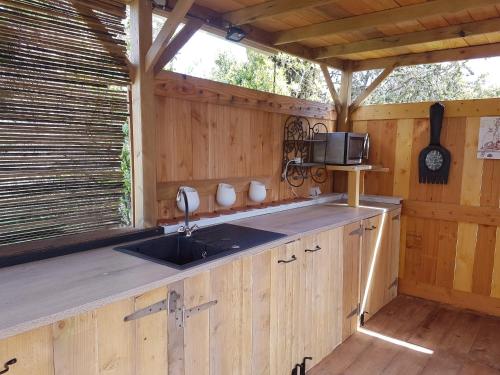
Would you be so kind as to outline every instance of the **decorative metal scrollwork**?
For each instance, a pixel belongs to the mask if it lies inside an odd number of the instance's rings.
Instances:
[[[314,139],[315,134],[328,132],[328,127],[323,123],[316,123],[312,125],[307,118],[296,116],[291,116],[285,121],[283,147],[282,180],[286,179],[291,186],[295,187],[299,187],[303,185],[305,180],[310,178],[315,182],[320,184],[326,182],[327,178],[327,173],[325,163],[316,163],[313,159],[314,145],[320,142],[327,142],[320,140]],[[303,162],[299,164],[293,163],[292,161],[298,158]],[[326,147],[324,147],[325,152],[326,154]]]

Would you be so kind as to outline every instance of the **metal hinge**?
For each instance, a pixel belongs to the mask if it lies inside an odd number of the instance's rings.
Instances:
[[[401,214],[399,214],[395,215],[393,218],[392,216],[392,220],[395,220],[393,221],[398,220],[399,220],[401,216]]]
[[[361,314],[360,317],[360,325],[362,328],[365,324],[365,312]]]
[[[357,315],[360,309],[360,305],[358,303],[358,306],[348,314],[346,318],[348,319],[353,317]]]
[[[217,300],[210,301],[188,309],[183,306],[178,307],[178,303],[181,297],[177,292],[173,291],[169,294],[168,298],[137,311],[123,319],[127,321],[135,320],[162,311],[168,311],[168,314],[174,314],[177,327],[182,328],[184,327],[186,319],[217,304]]]
[[[388,286],[388,289],[391,289],[398,286],[398,278],[396,277],[392,283]]]

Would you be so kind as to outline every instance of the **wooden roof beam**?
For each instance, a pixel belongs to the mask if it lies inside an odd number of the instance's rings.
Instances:
[[[274,33],[273,40],[275,45],[280,45],[320,37],[341,33],[351,32],[373,27],[397,23],[440,14],[450,14],[460,12],[468,9],[491,5],[496,5],[500,4],[500,0],[437,0],[401,7],[394,8],[387,10],[315,24]]]
[[[146,70],[149,71],[153,69],[158,60],[167,47],[177,28],[181,23],[194,2],[194,0],[182,0],[177,3],[169,15],[158,35],[146,55]]]
[[[419,53],[403,55],[374,59],[355,61],[351,61],[353,71],[358,71],[378,69],[393,65],[404,66],[437,63],[491,57],[500,56],[500,43],[489,44],[474,46]]]
[[[340,1],[338,0],[277,0],[273,0],[225,13],[222,15],[224,19],[234,25],[241,25],[258,21],[267,18],[277,16],[307,8],[316,7]]]
[[[328,88],[335,106],[335,111],[336,109],[337,114],[340,114],[342,110],[342,106],[339,95],[338,96],[337,90],[336,90],[332,80],[327,66],[323,64],[319,64],[325,79]]]
[[[350,115],[356,111],[361,105],[390,74],[392,73],[396,66],[394,65],[384,69],[363,92],[358,95],[356,99],[352,102],[349,108],[349,113]]]
[[[173,58],[177,53],[201,27],[203,23],[203,21],[196,19],[190,19],[185,25],[177,35],[173,39],[168,45],[167,47],[159,57],[157,62],[154,68],[155,75],[157,75]]]
[[[315,62],[314,55],[312,49],[297,43],[291,43],[284,46],[274,46],[271,41],[269,33],[258,28],[247,26],[241,26],[247,32],[247,36],[240,42],[240,44],[269,53],[283,52],[310,61]],[[185,17],[185,21],[192,19],[202,20],[203,22],[201,29],[221,37],[225,37],[227,30],[227,21],[223,19],[221,14],[194,3]],[[333,68],[342,70],[345,64],[344,60],[333,58],[322,60],[323,64]],[[161,8],[155,8],[153,12],[161,16],[168,17],[173,10],[169,10]],[[180,1],[171,1],[174,5],[174,10],[176,5]]]
[[[322,59],[358,53],[370,52],[380,50],[411,45],[458,38],[500,31],[500,20],[497,18],[487,20],[467,23],[418,32],[397,35],[360,41],[351,43],[319,48],[313,50],[317,59]]]

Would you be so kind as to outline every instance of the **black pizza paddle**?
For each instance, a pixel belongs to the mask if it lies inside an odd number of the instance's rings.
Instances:
[[[435,103],[430,108],[430,144],[420,152],[419,159],[419,183],[440,184],[447,184],[451,161],[451,155],[449,151],[440,144],[440,138],[444,113],[444,105],[440,103]]]

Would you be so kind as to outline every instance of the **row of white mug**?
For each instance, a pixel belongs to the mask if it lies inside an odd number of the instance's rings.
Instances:
[[[216,200],[219,205],[226,208],[232,207],[236,201],[236,192],[234,186],[224,183],[220,183],[217,189]],[[260,203],[264,201],[266,197],[266,186],[262,183],[258,181],[251,181],[248,194],[250,200],[256,203]],[[199,194],[195,188],[186,186],[182,186],[178,189],[184,189],[187,197],[189,212],[191,213],[195,211],[199,208],[200,202]],[[185,204],[184,199],[177,200],[177,207],[183,212],[185,212]]]

